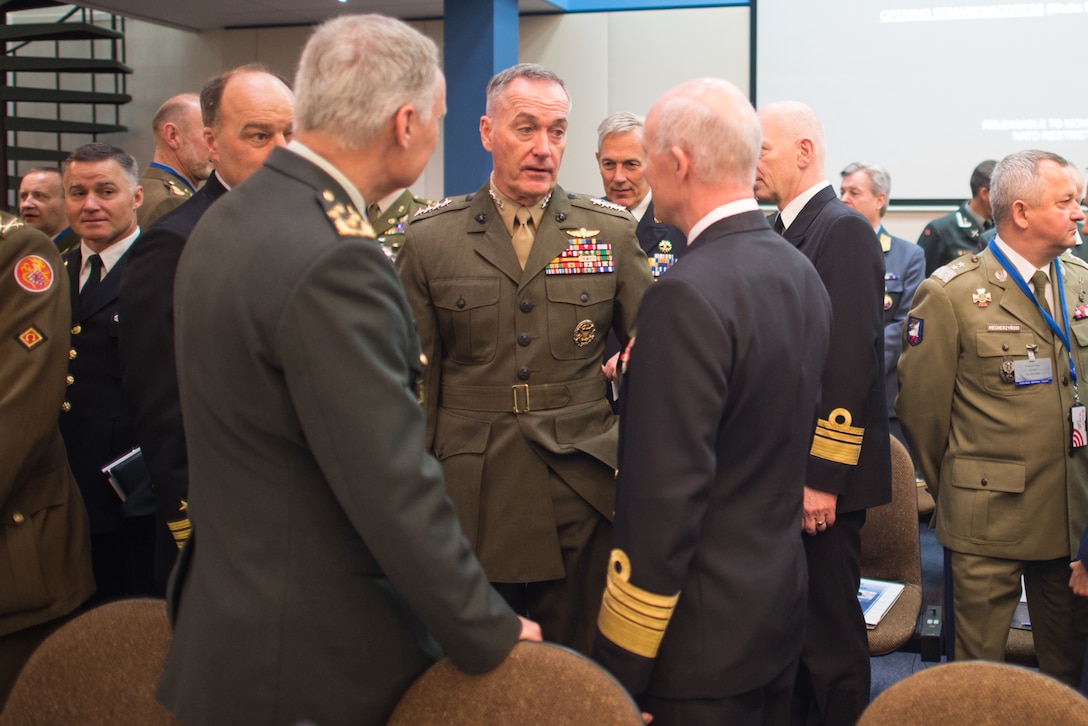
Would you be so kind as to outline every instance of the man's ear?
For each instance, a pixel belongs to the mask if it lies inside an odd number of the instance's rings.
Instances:
[[[394,116],[394,131],[397,145],[406,149],[409,145],[412,132],[418,115],[413,106],[407,104],[398,108]]]
[[[137,209],[142,205],[144,197],[144,193],[142,185],[137,184],[134,190],[133,196],[134,202],[133,209]]]
[[[492,142],[491,138],[493,127],[491,120],[488,116],[485,115],[480,118],[480,133],[482,146],[489,154],[492,150]]]
[[[167,145],[173,150],[177,150],[181,145],[180,134],[180,130],[177,125],[171,122],[168,122],[163,125],[162,136]]]
[[[1025,201],[1017,199],[1013,204],[1011,208],[1011,218],[1015,225],[1021,230],[1026,230],[1029,223],[1028,221],[1030,209]]]
[[[806,168],[813,162],[815,151],[815,145],[812,139],[802,138],[797,142],[798,146],[797,159],[798,157],[798,167],[802,169]]]
[[[686,179],[691,172],[691,159],[687,152],[682,148],[678,146],[674,146],[669,149],[669,156],[678,181],[682,181]]]

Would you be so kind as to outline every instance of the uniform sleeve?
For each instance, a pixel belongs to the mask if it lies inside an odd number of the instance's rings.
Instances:
[[[951,421],[952,402],[959,350],[957,321],[947,295],[937,279],[926,279],[918,289],[904,332],[905,343],[899,364],[899,379],[900,389],[895,408],[914,457],[919,464],[931,493],[937,495],[941,462],[947,447]]]
[[[884,343],[885,363],[885,371],[887,375],[897,371],[898,361],[903,345],[903,327],[912,304],[915,293],[918,287],[925,278],[925,259],[924,252],[915,246],[907,249],[911,253],[903,277],[903,293],[889,322],[885,327]]]
[[[67,370],[71,320],[68,277],[60,255],[47,236],[29,227],[20,227],[0,239],[0,348],[0,463],[0,509],[9,502],[23,483],[32,480],[29,475],[45,473],[25,470],[29,462],[40,462],[42,455],[57,437],[58,420],[65,391],[65,375]],[[62,459],[56,465],[67,467],[67,462]]]
[[[878,380],[883,381],[883,256],[871,226],[857,214],[840,216],[830,226],[822,253],[813,261],[832,303],[833,323],[828,356],[822,377],[820,406],[809,463],[807,482],[809,487],[840,495],[848,493],[853,469],[860,457],[870,399]],[[880,409],[886,412],[886,402]]]
[[[312,263],[289,298],[276,333],[287,385],[309,444],[340,505],[394,587],[456,665],[467,672],[481,672],[496,666],[514,645],[520,630],[519,620],[489,584],[466,538],[445,489],[440,464],[423,450],[425,416],[417,400],[418,346],[404,295],[392,265],[374,240],[349,239],[332,246]],[[310,340],[320,340],[322,345],[306,345]]]
[[[187,497],[188,467],[178,388],[175,356],[173,291],[176,269],[185,240],[171,230],[154,227],[138,239],[130,251],[119,295],[119,352],[122,368],[122,382],[133,420],[137,440],[141,447],[153,482],[158,513],[167,524],[178,548],[188,539],[191,530],[183,502]]]
[[[696,546],[717,464],[715,438],[728,394],[728,363],[735,354],[733,340],[703,297],[686,283],[663,277],[646,292],[646,303],[624,381],[621,432],[620,470],[617,491],[613,557],[600,615],[594,657],[632,693],[639,694],[645,689],[658,647],[676,603]],[[701,343],[695,347],[683,343],[694,339]]]
[[[616,220],[622,231],[614,245],[616,272],[618,276],[616,295],[614,302],[613,328],[623,348],[634,332],[637,314],[644,293],[653,281],[645,251],[639,245],[634,222],[621,222]]]
[[[918,240],[917,245],[923,249],[925,257],[925,276],[927,277],[947,262],[944,251],[945,247],[938,226],[931,223],[925,227]]]
[[[433,305],[422,257],[417,251],[418,243],[412,245],[413,239],[420,234],[409,225],[396,260],[396,269],[409,302],[415,328],[420,341],[422,352],[427,362],[422,379],[423,405],[426,417],[425,448],[428,452],[433,450],[443,355],[441,337],[438,333],[437,316]]]

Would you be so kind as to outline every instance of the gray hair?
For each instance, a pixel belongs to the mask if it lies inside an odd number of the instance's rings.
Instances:
[[[1065,169],[1071,166],[1065,158],[1055,153],[1038,150],[1025,150],[1011,153],[998,162],[994,168],[990,180],[990,202],[995,223],[1000,223],[1010,215],[1013,204],[1018,200],[1023,200],[1031,204],[1038,204],[1042,193],[1042,186],[1038,172],[1039,165],[1046,161],[1053,161]]]
[[[677,96],[666,100],[658,107],[654,140],[656,154],[665,154],[674,146],[681,148],[690,156],[693,174],[705,183],[714,184],[730,181],[750,187],[754,186],[756,167],[762,141],[762,131],[754,109],[748,104],[737,106],[736,113],[722,114],[701,102],[682,96]],[[721,79],[707,78],[698,82],[719,86],[728,92],[734,87]]]
[[[559,85],[567,97],[569,110],[571,104],[570,96],[562,79],[555,73],[542,65],[530,63],[521,63],[506,69],[493,76],[488,83],[486,93],[486,115],[490,118],[494,118],[503,95],[508,84],[517,78],[526,78],[532,80],[548,81]]]
[[[139,183],[139,168],[136,159],[119,147],[107,143],[93,142],[81,146],[72,151],[64,162],[65,172],[72,162],[89,163],[112,160],[118,164],[131,187],[135,188]]]
[[[637,132],[641,135],[645,120],[642,116],[627,112],[618,112],[610,115],[601,122],[597,129],[598,139],[598,152],[603,144],[604,140],[610,136],[633,132]]]
[[[880,218],[884,216],[887,210],[890,197],[890,175],[882,166],[868,162],[861,161],[849,164],[841,172],[842,178],[858,172],[863,172],[867,174],[870,180],[869,185],[871,193],[875,196],[885,195],[885,201],[879,211]]]
[[[441,77],[436,46],[430,39],[398,20],[374,14],[339,16],[320,25],[310,37],[302,53],[294,84],[296,91],[295,119],[298,132],[317,131],[329,134],[345,149],[359,149],[373,142],[391,117],[403,106],[412,105],[424,121],[430,120],[434,103],[433,95]]]

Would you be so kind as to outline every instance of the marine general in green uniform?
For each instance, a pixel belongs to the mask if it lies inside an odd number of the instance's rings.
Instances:
[[[565,143],[569,99],[562,81],[545,67],[523,64],[499,73],[488,85],[487,114],[481,120],[482,143],[495,159],[491,180],[474,194],[438,202],[413,218],[397,261],[429,364],[422,392],[428,415],[427,443],[443,463],[449,493],[490,579],[519,613],[532,612],[547,639],[587,652],[592,642],[610,545],[618,423],[606,398],[601,365],[609,328],[626,344],[631,335],[639,302],[651,279],[648,263],[637,243],[634,220],[626,210],[606,201],[568,193],[555,184]]]
[[[1075,686],[1079,681],[1088,625],[1088,600],[1076,597],[1068,587],[1069,569],[1088,516],[1088,456],[1083,429],[1085,397],[1078,397],[1078,377],[1088,372],[1088,264],[1064,251],[1074,244],[1076,222],[1083,218],[1065,159],[1047,152],[1025,151],[1005,157],[993,172],[991,199],[999,234],[986,250],[940,268],[918,288],[908,319],[899,370],[900,392],[896,406],[904,430],[937,503],[934,520],[938,539],[950,552],[954,588],[955,658],[1003,661],[1010,622],[1020,597],[1020,577],[1025,577],[1035,645],[1041,670]],[[1079,433],[1070,425],[1079,419]]]

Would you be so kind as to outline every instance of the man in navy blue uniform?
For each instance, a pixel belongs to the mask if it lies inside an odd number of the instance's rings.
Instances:
[[[829,355],[823,369],[821,402],[810,453],[804,496],[804,540],[810,576],[805,640],[794,696],[794,720],[801,724],[815,716],[824,724],[854,724],[870,698],[870,669],[866,625],[856,596],[860,578],[860,532],[866,508],[887,503],[891,495],[889,430],[884,387],[883,330],[884,261],[871,225],[839,200],[824,174],[826,146],[820,121],[810,107],[787,100],[760,109],[763,139],[755,186],[756,198],[779,207],[775,227],[815,265],[831,299],[834,321]]]
[[[924,278],[925,258],[923,250],[915,244],[891,235],[883,226],[882,219],[887,211],[890,194],[890,176],[884,168],[867,162],[853,162],[843,169],[840,193],[842,202],[865,217],[874,228],[883,253],[885,266],[883,307],[884,313],[884,340],[885,388],[890,430],[897,439],[906,444],[894,407],[898,387],[897,376],[899,355],[902,349],[903,329],[916,290]]]
[[[788,718],[804,623],[806,565],[798,530],[809,445],[831,326],[829,299],[810,261],[770,229],[752,194],[761,134],[754,110],[737,88],[720,79],[701,79],[671,90],[651,109],[646,126],[647,169],[661,218],[687,231],[689,253],[646,292],[623,384],[619,474],[613,551],[593,655],[635,695],[656,724],[784,723]]]

